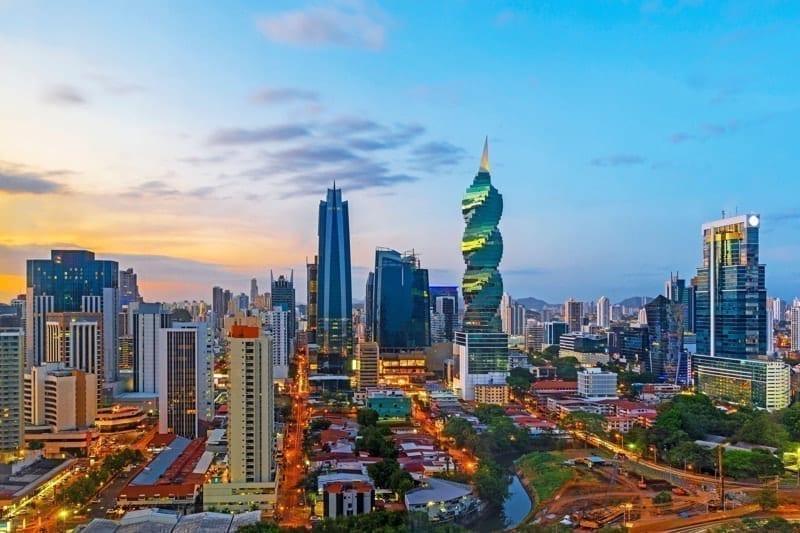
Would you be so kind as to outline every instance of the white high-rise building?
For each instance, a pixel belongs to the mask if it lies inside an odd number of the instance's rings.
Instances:
[[[513,317],[514,309],[513,311],[514,302],[509,293],[503,293],[501,300],[500,309],[501,327],[503,332],[511,335],[513,326]]]
[[[273,458],[273,412],[274,406],[273,395],[271,339],[263,335],[259,328],[244,326],[233,326],[228,340],[230,357],[229,390],[228,454],[231,483],[259,483],[271,481]]]
[[[45,362],[63,363],[66,367],[80,370],[97,376],[97,399],[98,405],[102,404],[103,385],[105,381],[104,363],[103,320],[101,313],[93,312],[91,313],[48,313],[46,319],[45,350]]]
[[[64,368],[63,363],[46,363],[27,370],[24,376],[24,415],[26,424],[34,426],[50,426],[53,431],[65,431],[88,427],[94,424],[97,410],[97,376],[75,369]]]
[[[262,324],[270,333],[272,340],[273,379],[282,381],[288,378],[290,355],[289,349],[293,347],[293,342],[286,338],[289,334],[289,322],[291,314],[279,307],[275,307],[266,313],[266,319]]]
[[[596,306],[597,321],[597,325],[603,328],[608,328],[610,324],[611,315],[611,311],[610,302],[608,298],[602,295],[598,300]]]
[[[791,332],[790,347],[791,351],[800,351],[800,305],[791,307],[790,332]]]
[[[646,310],[644,307],[639,310],[638,315],[638,321],[639,325],[648,325]]]
[[[133,336],[134,352],[133,387],[136,392],[151,393],[158,393],[160,381],[159,373],[161,366],[158,359],[166,352],[159,345],[160,336],[158,331],[171,327],[172,323],[171,314],[162,308],[161,304],[155,303],[140,303],[133,313]]]

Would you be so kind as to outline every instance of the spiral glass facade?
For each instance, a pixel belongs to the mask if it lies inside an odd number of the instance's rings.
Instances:
[[[467,190],[462,201],[462,213],[466,224],[461,246],[466,268],[463,278],[462,289],[466,307],[463,324],[465,332],[501,332],[501,321],[498,310],[503,291],[502,278],[497,268],[502,257],[503,247],[502,237],[498,228],[503,208],[502,196],[491,183],[488,158],[488,145],[485,144],[480,168],[471,185]]]

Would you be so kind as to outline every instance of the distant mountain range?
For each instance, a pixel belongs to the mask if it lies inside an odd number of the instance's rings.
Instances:
[[[563,303],[552,304],[540,299],[533,297],[528,297],[515,300],[530,310],[540,311],[544,308],[562,307]],[[618,302],[618,304],[627,307],[640,307],[654,299],[648,296],[633,296]]]

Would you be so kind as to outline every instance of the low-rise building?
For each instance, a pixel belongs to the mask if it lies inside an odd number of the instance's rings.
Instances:
[[[340,516],[353,516],[371,512],[374,506],[375,498],[375,491],[373,486],[369,483],[361,481],[355,481],[351,482],[336,482],[326,485],[324,489],[324,516],[330,518],[334,519]]]
[[[735,404],[770,410],[784,409],[790,402],[790,367],[781,361],[770,361],[716,357],[704,355],[692,355],[690,363],[696,390],[714,399]]]
[[[617,374],[612,372],[604,371],[596,367],[582,370],[578,372],[578,396],[588,399],[595,400],[610,398],[617,399]]]
[[[452,520],[474,509],[479,502],[472,494],[473,486],[435,478],[424,478],[420,486],[406,493],[404,499],[405,505],[409,512],[425,512],[431,522],[439,522]]]
[[[508,384],[479,384],[474,386],[475,402],[477,403],[501,405],[506,405],[509,401],[510,388]]]
[[[377,411],[380,419],[404,419],[411,415],[411,400],[401,390],[375,390],[373,391],[368,391],[367,402],[367,408]]]
[[[560,340],[559,358],[571,357],[575,357],[581,365],[592,366],[598,363],[605,363],[609,361],[609,357],[606,351],[607,339],[599,335],[577,332],[574,332],[561,335]]]

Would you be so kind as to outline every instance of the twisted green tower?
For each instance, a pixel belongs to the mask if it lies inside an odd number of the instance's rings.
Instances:
[[[485,141],[479,169],[471,185],[467,190],[462,201],[462,212],[466,224],[461,246],[466,268],[463,278],[462,288],[466,309],[464,315],[464,332],[501,332],[499,308],[503,291],[502,278],[497,268],[502,257],[503,247],[502,237],[498,228],[503,208],[502,196],[491,183],[487,137]]]

